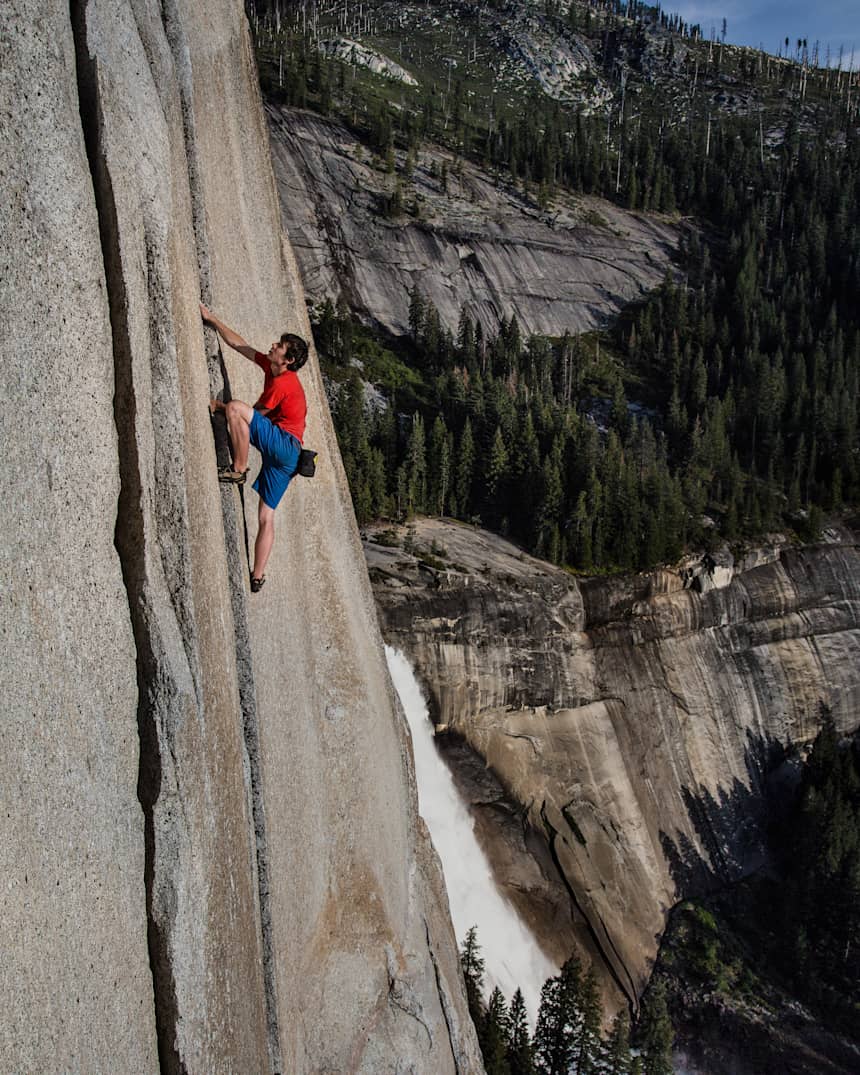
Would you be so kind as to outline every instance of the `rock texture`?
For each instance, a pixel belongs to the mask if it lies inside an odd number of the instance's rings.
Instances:
[[[415,86],[418,82],[405,69],[388,57],[347,38],[339,37],[320,42],[320,50],[329,56],[351,65],[365,67],[375,73],[399,82]]]
[[[260,389],[259,371],[203,335],[197,305],[201,297],[261,349],[284,329],[310,336],[296,265],[278,226],[278,206],[254,64],[241,0],[77,0],[71,5],[12,0],[0,14],[3,205],[3,431],[15,450],[3,522],[2,680],[7,747],[3,755],[2,911],[4,924],[0,1066],[3,1071],[322,1072],[480,1072],[439,865],[417,811],[408,734],[390,685],[352,509],[314,358],[302,373],[310,407],[307,440],[321,453],[317,479],[296,482],[285,500],[265,591],[250,598],[243,528],[255,537],[256,494],[217,485],[207,398],[222,388],[252,401]]]
[[[530,913],[543,943],[550,946],[560,926],[559,885],[569,893],[566,934],[574,934],[602,968],[608,993],[635,1006],[652,964],[668,910],[679,897],[736,877],[761,862],[766,786],[787,774],[777,766],[789,746],[806,744],[818,729],[825,704],[841,730],[853,730],[860,722],[860,558],[854,533],[833,530],[820,545],[799,549],[781,540],[735,560],[729,553],[632,578],[576,580],[494,537],[457,524],[423,519],[416,527],[417,555],[368,541],[366,551],[386,640],[410,655],[427,687],[435,714],[490,768],[497,790],[460,771],[482,811],[520,817],[520,830],[481,827],[497,862],[516,858],[510,848],[524,842],[534,847],[541,882],[528,880],[535,867],[502,865],[499,879]],[[436,543],[436,560],[420,552]],[[438,567],[439,547],[445,550],[445,568]]]
[[[1,753],[0,914],[2,921],[0,1068],[5,1071],[152,1071],[158,1067],[151,977],[147,961],[143,820],[135,793],[138,765],[135,648],[113,531],[120,478],[112,408],[113,370],[109,314],[95,205],[80,121],[75,76],[75,46],[66,3],[11,0],[0,9],[0,171],[2,175],[0,305],[2,320],[0,422],[11,463],[4,486],[0,574],[2,589],[0,685],[4,747]]]
[[[511,187],[494,185],[486,174],[463,162],[461,179],[450,174],[447,195],[429,169],[435,155],[437,176],[455,163],[439,153],[424,152],[403,192],[404,203],[419,213],[391,219],[380,213],[381,203],[391,195],[395,181],[342,126],[302,111],[267,106],[274,164],[285,228],[291,237],[309,298],[316,302],[342,295],[355,307],[396,335],[408,332],[409,291],[416,286],[436,305],[443,322],[456,332],[462,306],[489,331],[497,332],[499,319],[515,314],[525,333],[559,334],[592,330],[662,281],[679,240],[679,228],[667,220],[631,213],[594,198],[559,195],[550,210],[543,211]]]

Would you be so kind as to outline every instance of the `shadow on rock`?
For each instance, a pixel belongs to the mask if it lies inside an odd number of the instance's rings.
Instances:
[[[783,811],[799,781],[799,759],[794,751],[788,750],[776,739],[748,731],[745,758],[748,783],[735,777],[728,786],[719,788],[715,796],[708,788],[697,792],[685,785],[681,790],[690,823],[690,831],[677,831],[674,837],[661,830],[659,839],[680,899],[709,894],[769,865],[768,828]]]

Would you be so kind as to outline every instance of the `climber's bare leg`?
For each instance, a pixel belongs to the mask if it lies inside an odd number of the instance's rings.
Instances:
[[[244,473],[248,468],[250,437],[250,426],[254,412],[251,406],[239,400],[233,400],[224,405],[227,421],[228,430],[232,444],[234,461],[233,467],[236,472]]]
[[[266,565],[273,546],[275,534],[274,525],[275,511],[260,498],[258,512],[258,532],[255,544],[255,550],[254,569],[251,576],[256,579],[261,579],[264,574]]]

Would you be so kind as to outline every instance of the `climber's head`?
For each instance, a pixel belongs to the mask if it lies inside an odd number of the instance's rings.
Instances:
[[[268,356],[273,365],[273,374],[277,375],[285,369],[290,369],[297,371],[303,367],[307,360],[308,354],[308,343],[301,337],[292,333],[283,333],[277,343],[273,343]]]

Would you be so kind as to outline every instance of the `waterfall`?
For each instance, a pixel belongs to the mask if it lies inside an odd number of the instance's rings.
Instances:
[[[511,904],[505,899],[494,882],[489,862],[475,835],[473,820],[455,785],[450,771],[435,746],[425,698],[408,661],[402,653],[386,646],[385,651],[392,679],[406,713],[412,736],[419,798],[419,810],[427,825],[442,863],[454,928],[460,944],[470,926],[475,925],[485,965],[485,984],[488,992],[497,985],[509,1003],[517,986],[521,989],[533,1025],[536,1018],[542,984],[559,971],[544,955],[530,931]]]

